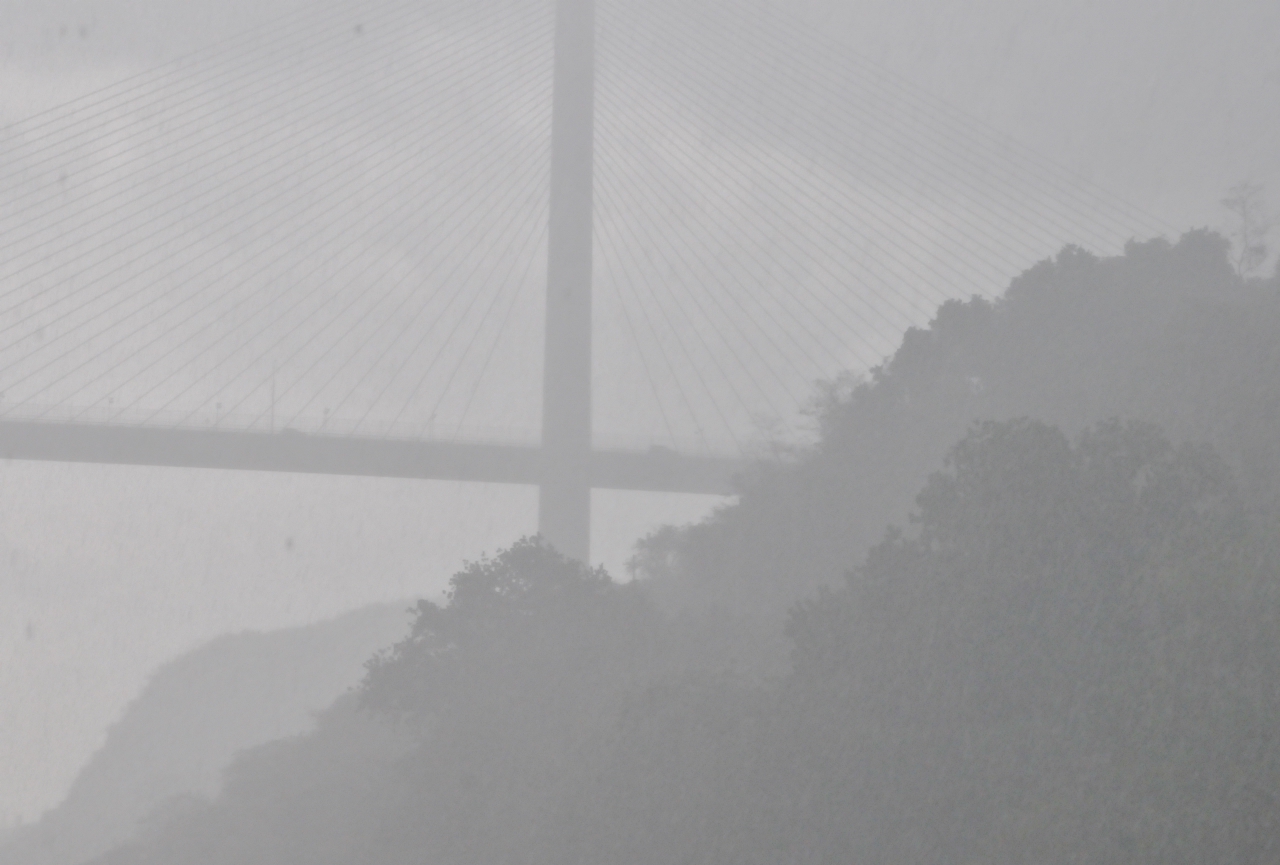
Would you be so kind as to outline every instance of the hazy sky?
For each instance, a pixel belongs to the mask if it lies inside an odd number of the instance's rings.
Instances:
[[[461,560],[509,542],[534,527],[533,490],[489,486],[10,463],[0,466],[0,783],[0,813],[31,818],[56,802],[112,721],[159,663],[219,633],[244,628],[271,628],[318,620],[358,605],[437,591]],[[1175,227],[1227,224],[1218,201],[1230,186],[1246,178],[1265,183],[1280,198],[1280,89],[1280,4],[1259,0],[1227,2],[1002,0],[945,4],[920,0],[833,3],[811,0],[794,6],[858,52]],[[10,123],[308,4],[299,0],[13,2],[0,2],[0,121]],[[660,520],[687,521],[708,511],[712,498],[603,493],[595,498],[594,554],[617,572],[631,540]]]

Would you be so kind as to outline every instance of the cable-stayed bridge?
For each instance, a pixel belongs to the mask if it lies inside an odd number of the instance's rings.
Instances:
[[[729,493],[731,475],[771,443],[804,436],[804,407],[816,381],[876,367],[909,326],[925,324],[942,301],[999,292],[1020,270],[1071,242],[1105,254],[1162,226],[873,65],[786,11],[756,4],[641,0],[368,0],[321,6],[4,128],[0,141],[0,454],[24,458],[538,483],[543,530],[560,548],[584,559],[591,487]]]

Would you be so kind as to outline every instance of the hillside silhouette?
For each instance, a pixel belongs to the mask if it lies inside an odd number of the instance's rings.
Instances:
[[[829,382],[813,404],[821,441],[785,467],[764,469],[744,490],[738,502],[698,525],[659,530],[641,542],[632,565],[672,610],[718,608],[775,624],[792,604],[821,585],[832,585],[879,540],[886,525],[904,523],[914,497],[951,447],[975,421],[1032,417],[1057,426],[1069,435],[1113,417],[1157,423],[1174,442],[1208,442],[1234,467],[1248,502],[1274,508],[1280,491],[1280,278],[1244,280],[1233,271],[1228,241],[1208,231],[1192,231],[1173,244],[1161,239],[1129,245],[1124,255],[1101,259],[1073,246],[1015,278],[1002,297],[944,303],[929,328],[908,330],[894,356],[867,379]]]
[[[0,861],[8,865],[76,865],[132,838],[139,821],[177,796],[216,796],[222,781],[221,775],[236,753],[246,748],[307,731],[315,725],[314,716],[360,680],[364,660],[376,650],[401,636],[407,629],[406,603],[368,607],[319,624],[270,632],[248,632],[220,637],[162,666],[109,731],[104,743],[78,775],[65,800],[35,823],[16,832],[0,849]]]
[[[220,794],[173,801],[129,844],[93,861],[105,863],[600,863],[1134,863],[1273,862],[1280,853],[1280,700],[1275,687],[1280,645],[1280,280],[1242,280],[1230,266],[1224,239],[1193,231],[1177,242],[1136,243],[1110,260],[1070,248],[1019,277],[1000,300],[949,304],[865,382],[833,382],[815,404],[820,443],[746,479],[740,499],[696,526],[663,529],[640,543],[629,584],[576,564],[531,538],[458,571],[443,604],[421,602],[409,636],[370,659],[362,686],[322,714],[316,731],[245,751],[232,763]]]

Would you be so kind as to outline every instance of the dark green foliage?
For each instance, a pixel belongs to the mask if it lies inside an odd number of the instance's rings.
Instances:
[[[891,533],[839,590],[802,604],[790,620],[796,670],[785,702],[791,734],[827,756],[821,768],[797,776],[799,791],[829,776],[842,789],[805,818],[822,822],[822,809],[864,862],[1266,862],[1280,854],[1280,820],[1272,798],[1280,789],[1280,691],[1280,563],[1271,534],[1250,522],[1224,465],[1205,449],[1174,449],[1148,426],[1108,424],[1085,433],[1073,449],[1059,431],[1036,422],[985,424],[962,442],[921,493],[910,533]]]
[[[113,863],[441,863],[789,865],[1020,863],[1268,863],[1280,861],[1280,624],[1280,295],[1275,284],[1238,279],[1219,237],[1193,232],[1176,244],[1138,244],[1107,261],[1070,249],[1017,279],[1003,300],[947,304],[929,330],[909,332],[895,358],[856,388],[832,386],[819,409],[822,443],[787,464],[760,471],[738,502],[697,527],[659,531],[636,554],[645,581],[620,586],[528,539],[457,574],[446,606],[421,603],[411,636],[371,662],[363,689],[328,712],[316,734],[245,754],[217,802],[183,805]],[[791,666],[772,676],[766,623],[785,619]],[[682,612],[663,616],[653,596]]]
[[[212,804],[186,806],[159,824],[151,838],[110,861],[145,863],[527,862],[530,844],[577,776],[579,751],[618,717],[624,696],[656,677],[664,655],[659,616],[637,587],[613,584],[604,573],[568,561],[536,540],[522,540],[493,558],[470,564],[453,578],[445,608],[421,601],[410,636],[371,662],[363,688],[325,714],[318,733],[247,752],[230,770],[225,792]]]
[[[943,304],[928,330],[909,330],[896,354],[866,380],[830,383],[815,406],[821,442],[793,464],[764,471],[744,488],[738,504],[695,526],[658,532],[641,543],[633,565],[656,586],[668,606],[698,608],[718,605],[760,618],[780,619],[790,604],[822,585],[835,585],[851,562],[859,561],[876,541],[884,525],[904,522],[915,493],[974,421],[1035,417],[1062,428],[1069,435],[1114,416],[1158,423],[1174,441],[1210,442],[1240,474],[1249,503],[1274,507],[1280,487],[1280,283],[1240,280],[1229,262],[1229,243],[1217,235],[1197,230],[1174,244],[1161,240],[1130,244],[1123,256],[1103,260],[1073,247],[1019,275],[1002,298]]]
[[[244,751],[226,773],[223,792],[212,802],[187,797],[173,802],[150,818],[136,841],[96,861],[106,865],[206,865],[239,863],[336,865],[356,861],[402,863],[417,862],[404,847],[405,829],[413,824],[405,806],[416,793],[407,783],[403,766],[413,752],[409,738],[389,723],[360,711],[349,695],[324,714],[315,732]]]
[[[437,862],[527,863],[531,844],[578,775],[580,751],[615,721],[625,695],[658,675],[663,656],[659,617],[636,586],[617,586],[602,572],[568,561],[538,542],[525,539],[491,560],[473,563],[453,578],[447,607],[422,604],[410,637],[371,665],[363,696],[367,705],[405,721],[422,742],[408,766],[414,777],[417,844],[432,849]]]
[[[316,711],[324,708],[360,679],[367,656],[404,634],[407,619],[403,603],[360,609],[334,620],[270,633],[248,632],[224,636],[163,666],[108,732],[105,742],[79,774],[66,799],[58,807],[0,844],[0,863],[7,865],[75,865],[112,849],[132,837],[137,822],[182,790],[201,791],[217,787],[227,764],[239,751],[310,728]]]
[[[328,712],[316,734],[250,751],[235,767],[219,800],[176,807],[145,840],[107,860],[113,863],[349,862],[526,863],[923,863],[1266,863],[1276,858],[1280,696],[1280,563],[1276,527],[1248,513],[1224,463],[1205,447],[1171,446],[1151,425],[1108,423],[1084,432],[1073,446],[1057,428],[1016,420],[975,427],[925,485],[908,528],[891,530],[839,589],[824,589],[792,611],[793,672],[778,684],[753,685],[688,661],[698,644],[659,619],[637,586],[618,586],[530,541],[458,573],[448,607],[422,606],[413,635],[371,664],[365,689]]]
[[[452,578],[445,608],[422,600],[409,637],[370,662],[362,697],[366,706],[404,717],[423,730],[456,722],[451,713],[466,711],[482,718],[507,715],[514,704],[529,708],[531,700],[558,706],[569,715],[596,712],[596,707],[570,704],[612,690],[608,682],[622,672],[611,665],[616,662],[645,668],[659,618],[636,586],[619,586],[602,571],[567,560],[536,540],[524,539],[492,559],[472,563]],[[476,688],[482,678],[490,687]]]
[[[761,693],[713,682],[652,692],[620,729],[609,757],[578,798],[589,806],[564,817],[569,862],[842,863],[1264,863],[1279,855],[1280,695],[1280,567],[1275,530],[1250,518],[1224,464],[1205,447],[1174,448],[1150,425],[1107,423],[1084,432],[1074,446],[1056,428],[1025,420],[977,426],[921,491],[910,527],[889,532],[840,588],[824,590],[795,609],[789,621],[795,671],[778,687]]]

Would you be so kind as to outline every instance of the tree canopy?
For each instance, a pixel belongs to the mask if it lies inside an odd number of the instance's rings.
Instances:
[[[104,863],[556,863],[733,863],[737,865],[884,863],[1271,863],[1280,855],[1280,506],[1280,284],[1239,278],[1219,237],[1194,232],[1177,243],[1135,244],[1114,260],[1070,249],[1022,275],[1001,300],[949,304],[865,382],[830,388],[817,408],[822,440],[812,451],[757,473],[736,503],[697,526],[659,531],[637,550],[637,580],[622,585],[529,539],[459,570],[444,604],[420,603],[410,635],[370,661],[363,685],[323,716],[316,733],[244,753],[215,801],[175,803],[133,844]]]
[[[696,525],[659,530],[641,542],[632,564],[668,609],[723,607],[750,617],[779,621],[791,604],[823,585],[832,585],[877,542],[884,526],[905,521],[916,493],[974,421],[1033,417],[1059,427],[1069,436],[1114,416],[1154,422],[1174,441],[1211,443],[1237,473],[1249,504],[1273,509],[1280,498],[1280,279],[1242,280],[1230,264],[1230,244],[1219,235],[1193,230],[1173,244],[1161,239],[1130,244],[1123,255],[1104,259],[1072,246],[1018,276],[1000,298],[947,302],[927,329],[910,329],[892,358],[865,378],[830,381],[819,392],[813,408],[820,435],[817,445],[782,467],[763,467],[744,487],[738,502]]]
[[[823,770],[795,778],[802,789],[830,776],[843,795],[817,800],[861,861],[1262,862],[1280,852],[1274,796],[1280,782],[1280,750],[1273,734],[1280,704],[1273,671],[1280,668],[1280,584],[1275,532],[1250,521],[1225,464],[1206,448],[1173,447],[1149,425],[1109,423],[1083,432],[1073,447],[1061,432],[1040,422],[1016,421],[979,426],[954,449],[917,498],[917,509],[907,531],[891,531],[838,589],[804,602],[789,619],[796,668],[786,711],[794,737],[826,743]]]

